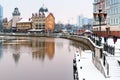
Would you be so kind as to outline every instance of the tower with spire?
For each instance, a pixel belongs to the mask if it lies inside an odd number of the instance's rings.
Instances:
[[[20,22],[20,13],[18,8],[16,8],[18,7],[14,8],[14,10],[12,14],[13,17],[12,22],[12,29],[15,30],[16,30],[16,24],[19,20]]]

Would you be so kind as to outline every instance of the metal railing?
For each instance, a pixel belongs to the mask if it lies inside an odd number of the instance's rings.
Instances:
[[[103,47],[104,51],[105,51],[111,54],[112,55],[116,54],[115,53],[115,47],[111,46],[106,43],[102,45],[104,46]]]
[[[100,46],[101,44],[101,40],[100,42],[99,37],[95,36],[91,35],[93,36],[89,36],[89,37],[96,45]]]

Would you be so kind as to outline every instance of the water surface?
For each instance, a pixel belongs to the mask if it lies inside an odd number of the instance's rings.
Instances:
[[[0,42],[0,80],[73,80],[73,65],[72,61],[74,53],[77,49],[78,48],[80,48],[80,44],[73,42],[69,40],[57,38],[52,38],[28,37],[8,37],[6,41],[2,42]]]

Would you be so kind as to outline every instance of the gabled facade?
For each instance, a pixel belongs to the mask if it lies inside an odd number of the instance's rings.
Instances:
[[[55,18],[52,13],[48,13],[50,14],[46,17],[46,30],[49,31],[53,31],[55,27]]]
[[[36,13],[31,15],[33,16],[31,17],[32,21],[32,29],[45,29],[45,18],[46,18],[44,13]]]

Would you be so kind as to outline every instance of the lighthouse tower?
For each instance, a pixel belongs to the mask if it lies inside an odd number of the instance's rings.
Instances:
[[[20,22],[20,13],[18,9],[19,8],[14,8],[14,12],[12,14],[13,17],[12,22],[12,27],[13,31],[16,31],[16,24],[19,20]]]

